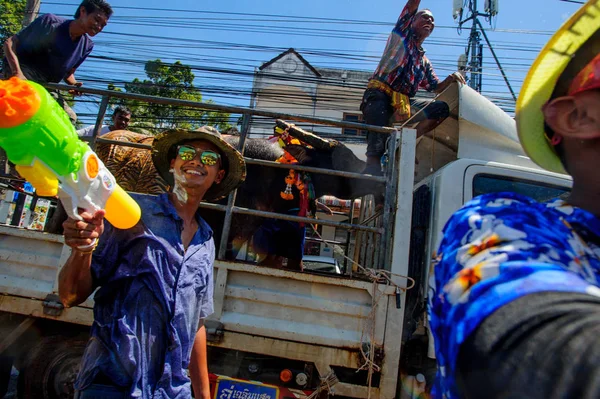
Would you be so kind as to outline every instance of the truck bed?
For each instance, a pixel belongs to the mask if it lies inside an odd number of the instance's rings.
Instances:
[[[321,376],[326,375],[335,366],[355,369],[361,366],[360,348],[363,343],[372,343],[369,334],[373,331],[373,344],[382,348],[386,339],[385,335],[398,331],[390,325],[397,325],[400,320],[392,321],[386,315],[395,305],[394,288],[366,281],[261,267],[252,264],[217,261],[215,265],[214,314],[209,318],[222,324],[222,339],[213,345],[229,349],[254,352],[284,358],[314,363]],[[70,249],[63,244],[62,236],[0,225],[0,310],[8,312],[90,326],[93,319],[91,297],[82,305],[53,314],[44,310],[44,301],[57,292],[57,272],[69,255]],[[337,395],[366,395],[367,388],[341,383],[335,386]],[[383,365],[382,374],[395,375],[398,365],[392,362]],[[371,319],[376,324],[371,331]]]

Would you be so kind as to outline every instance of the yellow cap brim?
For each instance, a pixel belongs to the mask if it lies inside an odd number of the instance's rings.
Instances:
[[[533,161],[543,168],[556,173],[566,173],[561,161],[551,145],[545,137],[544,126],[544,116],[541,109],[550,99],[558,80],[575,54],[581,47],[600,27],[600,0],[590,0],[575,13],[556,33],[545,46],[533,64],[523,84],[516,106],[516,119],[519,138],[524,150]]]

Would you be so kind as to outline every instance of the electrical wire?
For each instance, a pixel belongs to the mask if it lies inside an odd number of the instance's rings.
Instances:
[[[283,47],[254,45],[247,43],[203,40],[192,38],[182,38],[174,35],[164,36],[106,31],[99,36],[93,54],[80,69],[78,75],[87,85],[105,88],[109,83],[121,88],[136,77],[143,78],[143,67],[148,60],[166,57],[167,64],[178,59],[190,66],[196,77],[194,83],[197,91],[211,97],[239,104],[239,100],[248,99],[253,95],[252,84],[256,67],[288,49]],[[355,40],[382,42],[386,40],[392,24],[388,22],[271,14],[224,12],[142,7],[116,6],[115,9],[136,10],[136,15],[114,15],[108,25],[117,29],[122,25],[141,27],[165,27],[206,30],[220,29],[224,31],[244,34],[248,32],[267,35],[282,34],[286,36],[333,37],[348,41]],[[378,51],[356,51],[343,48],[314,48],[296,48],[300,54],[310,59],[310,64],[318,68],[353,68],[370,74],[381,55]],[[540,45],[512,41],[494,40],[498,50],[504,53],[501,59],[510,78],[519,84],[523,79],[535,54],[539,53]],[[431,50],[428,54],[439,76],[456,71],[456,64],[452,54],[443,55],[438,49],[465,46],[461,41],[433,35],[426,43]],[[514,108],[514,101],[500,89],[503,85],[501,75],[490,70],[494,63],[484,60],[484,94],[502,108],[511,112]],[[529,35],[551,35],[550,31],[501,29],[494,33]],[[327,109],[336,110],[337,95],[325,94],[318,99]],[[296,84],[313,84],[319,79],[295,78],[277,76],[283,83]],[[97,102],[76,101],[87,112],[97,106]],[[287,99],[291,96],[286,90],[270,92],[275,98]],[[75,8],[79,3],[53,2],[44,2],[44,5],[54,5]],[[286,102],[283,108],[293,109],[304,102],[291,100]],[[344,84],[346,89],[359,89],[365,85],[361,82]],[[359,26],[361,30],[332,28],[328,25]],[[437,26],[438,29],[456,29],[452,26]],[[532,54],[530,57],[517,56],[517,53]],[[386,28],[384,32],[368,28]],[[235,52],[235,56],[227,56],[227,52]],[[358,94],[351,98],[359,101]],[[154,15],[141,15],[146,12]]]

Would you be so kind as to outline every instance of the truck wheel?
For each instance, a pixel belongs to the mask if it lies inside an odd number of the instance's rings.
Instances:
[[[18,391],[18,398],[63,399],[70,399],[74,397],[74,390],[73,385],[79,371],[80,363],[86,343],[83,339],[56,336],[44,338],[31,348],[27,355],[24,363],[19,372]]]

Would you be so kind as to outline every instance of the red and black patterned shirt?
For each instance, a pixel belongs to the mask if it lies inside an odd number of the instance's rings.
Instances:
[[[415,96],[419,87],[429,91],[434,91],[440,82],[434,71],[430,62],[425,55],[425,51],[418,43],[411,27],[417,11],[411,12],[407,4],[401,14],[395,27],[389,37],[381,60],[372,78],[387,84],[395,91],[411,97]]]

